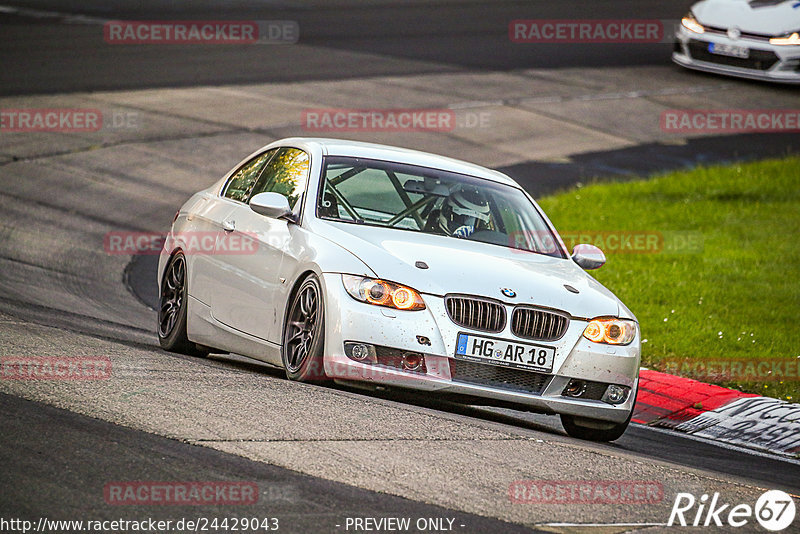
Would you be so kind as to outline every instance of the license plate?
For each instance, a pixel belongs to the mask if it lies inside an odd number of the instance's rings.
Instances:
[[[457,339],[456,358],[479,363],[484,363],[539,372],[549,373],[552,371],[555,354],[555,347],[516,342],[495,338],[459,333]]]
[[[749,58],[749,49],[746,47],[721,43],[709,43],[708,47],[708,51],[713,54],[721,55],[745,59]]]

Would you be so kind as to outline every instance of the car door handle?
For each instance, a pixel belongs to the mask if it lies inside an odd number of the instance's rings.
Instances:
[[[233,232],[235,229],[235,221],[231,220],[226,220],[222,222],[222,227],[225,232]]]

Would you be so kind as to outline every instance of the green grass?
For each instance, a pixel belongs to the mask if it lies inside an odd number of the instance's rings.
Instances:
[[[627,304],[640,321],[643,340],[643,366],[664,370],[666,363],[781,360],[796,363],[800,353],[800,201],[800,157],[789,157],[759,162],[699,168],[631,182],[597,183],[541,199],[540,204],[562,234],[580,231],[590,233],[626,231],[651,233],[664,236],[666,248],[654,253],[624,253],[607,250],[607,265],[591,273]],[[800,378],[754,382],[750,380],[734,382],[694,376],[731,387],[794,401],[800,400]],[[671,247],[687,236],[695,237],[694,249],[678,250]]]

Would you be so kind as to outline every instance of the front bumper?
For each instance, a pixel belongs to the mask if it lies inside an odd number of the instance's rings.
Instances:
[[[672,61],[684,67],[719,74],[764,81],[768,81],[792,84],[800,83],[800,46],[778,46],[770,44],[767,40],[757,40],[744,37],[734,40],[724,34],[710,33],[696,34],[680,26],[676,33]],[[710,43],[745,47],[749,49],[749,58],[738,58],[710,53],[709,48]]]
[[[379,386],[409,388],[438,394],[463,396],[490,404],[512,405],[536,412],[566,414],[618,423],[626,421],[635,401],[640,359],[640,334],[628,346],[615,346],[592,343],[581,336],[588,321],[572,318],[563,338],[555,342],[532,342],[555,347],[555,356],[552,375],[502,367],[503,376],[512,378],[511,383],[489,382],[463,376],[461,361],[455,359],[457,337],[460,332],[483,335],[487,333],[464,328],[452,322],[447,313],[443,297],[423,295],[427,308],[421,311],[405,312],[358,302],[349,296],[344,289],[340,274],[330,273],[323,276],[325,288],[325,339],[324,368],[328,377],[339,380],[366,382]],[[353,341],[378,346],[397,353],[410,352],[424,354],[426,367],[423,372],[406,371],[398,367],[357,362],[345,355],[344,343]],[[598,400],[564,397],[562,392],[571,378],[594,383],[615,384],[632,388],[627,398],[622,404],[614,405]],[[533,341],[516,337],[511,331],[507,321],[504,331],[490,336],[526,343]],[[494,371],[495,365],[472,363],[467,365],[471,374],[480,369]],[[533,380],[540,384],[535,393],[529,388],[512,385]],[[506,303],[509,318],[513,304]],[[420,344],[420,338],[427,338],[426,345]]]

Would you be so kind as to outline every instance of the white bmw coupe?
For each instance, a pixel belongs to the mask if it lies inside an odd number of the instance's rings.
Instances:
[[[158,315],[158,336],[163,349],[185,353],[234,352],[284,368],[289,379],[310,382],[327,380],[413,389],[477,404],[500,405],[559,415],[568,435],[605,442],[619,438],[628,426],[636,396],[640,358],[640,332],[634,315],[607,289],[583,271],[605,263],[603,252],[590,245],[577,245],[571,255],[541,208],[518,184],[503,174],[465,162],[406,149],[331,139],[291,138],[271,143],[249,156],[218,182],[190,198],[178,211],[159,262],[160,309]]]
[[[727,75],[760,80],[788,83],[800,83],[800,0],[702,0],[694,5],[678,26],[672,59],[676,63],[687,68]]]

